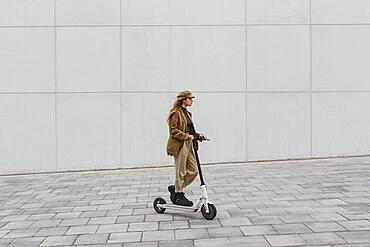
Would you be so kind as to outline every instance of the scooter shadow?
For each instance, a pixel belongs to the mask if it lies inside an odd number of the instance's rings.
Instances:
[[[202,215],[198,212],[195,212],[195,215],[194,212],[183,212],[175,210],[169,210],[168,208],[164,214],[169,214],[173,215],[174,219],[175,217],[179,217],[181,218],[177,220],[184,219],[202,219]]]

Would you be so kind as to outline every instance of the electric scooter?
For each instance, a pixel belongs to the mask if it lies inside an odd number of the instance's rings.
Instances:
[[[200,211],[205,219],[210,220],[214,219],[216,217],[217,211],[216,207],[212,202],[208,200],[208,196],[206,186],[204,181],[198,154],[197,150],[197,146],[198,142],[208,141],[210,140],[202,136],[201,136],[192,141],[194,151],[197,163],[198,171],[201,183],[200,186],[202,190],[202,194],[196,203],[191,207],[172,204],[167,203],[163,198],[159,197],[154,200],[153,204],[154,210],[158,213],[164,213],[167,209],[174,210],[191,212],[195,212]]]

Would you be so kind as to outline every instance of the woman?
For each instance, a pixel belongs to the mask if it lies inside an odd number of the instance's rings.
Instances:
[[[185,108],[192,106],[194,96],[193,98],[191,91],[183,91],[178,94],[168,117],[169,134],[170,134],[167,145],[167,155],[174,156],[175,162],[175,170],[176,176],[175,185],[171,185],[167,188],[171,194],[170,197],[172,202],[177,205],[188,206],[192,206],[193,202],[188,200],[185,196],[184,192],[184,188],[191,184],[194,181],[198,174],[196,159],[194,154],[192,140],[205,136],[196,133],[194,125],[192,121],[192,114]]]

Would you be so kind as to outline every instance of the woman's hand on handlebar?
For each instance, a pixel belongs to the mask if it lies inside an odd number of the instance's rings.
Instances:
[[[200,141],[210,140],[203,134],[200,134],[199,132],[197,140],[198,139]]]
[[[192,140],[196,140],[201,142],[206,140],[210,140],[203,134],[196,133],[195,135],[188,135],[189,139]]]

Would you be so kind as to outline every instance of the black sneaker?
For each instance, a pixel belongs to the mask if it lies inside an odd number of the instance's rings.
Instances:
[[[175,204],[175,185],[170,185],[169,187],[168,185],[168,190],[170,193],[170,199],[173,204]]]
[[[187,199],[184,194],[183,192],[178,192],[180,193],[175,193],[175,202],[174,204],[183,206],[187,206],[189,207],[193,206],[193,202]]]

